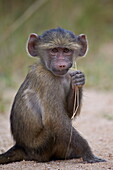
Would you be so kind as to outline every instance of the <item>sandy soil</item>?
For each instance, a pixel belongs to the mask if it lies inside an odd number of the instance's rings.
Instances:
[[[82,135],[86,138],[91,146],[94,153],[98,156],[103,158],[107,160],[107,162],[102,163],[88,164],[84,164],[81,159],[75,160],[77,159],[62,161],[53,161],[45,163],[37,163],[33,161],[25,161],[13,163],[5,165],[0,165],[0,170],[53,170],[85,170],[106,170],[111,169],[113,170],[113,92],[101,92],[93,90],[85,90],[84,95],[83,107],[82,112],[80,117],[79,117],[74,121],[73,122],[73,126],[80,131]],[[9,114],[0,114],[0,153],[1,153],[5,151],[11,146],[12,146],[13,142],[12,138],[10,134],[9,118]],[[13,96],[13,93],[12,95],[9,96]]]

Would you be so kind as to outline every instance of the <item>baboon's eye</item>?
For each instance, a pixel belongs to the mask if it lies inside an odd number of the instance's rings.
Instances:
[[[69,53],[71,51],[67,48],[64,48],[63,51],[65,53]]]
[[[54,48],[52,49],[51,50],[52,53],[57,53],[58,51],[58,49],[56,48]]]
[[[64,54],[65,52],[65,55],[72,55],[73,54],[73,50],[66,48],[64,48],[63,51]]]

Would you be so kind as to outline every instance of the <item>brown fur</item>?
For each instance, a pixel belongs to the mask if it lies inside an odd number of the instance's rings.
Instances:
[[[55,48],[56,47],[60,47],[60,46],[65,48],[69,48],[73,50],[74,49],[80,49],[81,47],[82,46],[76,43],[66,41],[66,39],[64,38],[60,39],[55,39],[55,40],[48,43],[43,44],[39,45],[39,48],[46,49]]]
[[[49,160],[58,159],[84,158],[83,160],[91,163],[96,162],[105,161],[94,156],[87,142],[72,126],[72,122],[71,118],[73,115],[74,91],[72,88],[72,77],[77,74],[71,75],[70,71],[68,73],[62,76],[55,76],[50,66],[52,60],[50,54],[41,49],[40,54],[41,63],[33,65],[30,70],[23,83],[17,93],[15,97],[11,112],[10,120],[11,124],[11,130],[15,143],[13,147],[6,152],[0,155],[0,164],[3,164],[17,161],[26,160],[34,160],[40,162],[51,161]],[[52,37],[56,42],[56,37],[55,35],[57,30],[57,35],[62,36],[66,38],[65,42],[74,39],[74,34],[68,31],[64,31],[61,27],[60,29],[52,30],[45,34],[41,37],[37,38],[37,35],[32,34],[28,43],[28,50],[33,56],[37,56],[37,44],[41,42],[46,40],[47,44]],[[72,56],[64,54],[66,56],[61,56],[60,60],[54,63],[56,65],[63,62],[63,66],[65,66],[69,69],[66,65],[72,61]],[[82,87],[79,87],[79,100],[80,105],[77,114],[79,114],[81,105],[82,95]],[[82,55],[86,52],[86,48],[87,44],[84,45],[85,41],[84,40],[83,49],[80,55]],[[80,50],[78,46],[78,50],[77,54],[79,54]],[[71,58],[66,61],[66,57]],[[67,54],[73,54],[71,51]],[[62,67],[63,72],[64,71],[64,67]],[[79,37],[83,39],[85,37]],[[83,83],[84,81],[83,77],[82,79]],[[60,49],[62,52],[63,48]],[[75,39],[77,43],[77,39],[75,38]],[[62,62],[60,62],[62,58]]]

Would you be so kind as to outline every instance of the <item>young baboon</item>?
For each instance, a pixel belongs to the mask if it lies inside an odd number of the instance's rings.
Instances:
[[[41,35],[33,34],[30,35],[28,40],[27,47],[28,53],[32,56],[39,56],[40,62],[32,66],[29,71],[23,83],[17,93],[12,107],[10,118],[11,130],[15,143],[13,147],[6,152],[0,155],[0,163],[3,164],[17,161],[28,160],[33,160],[39,162],[43,162],[52,160],[57,159],[62,159],[81,158],[85,161],[90,163],[97,162],[103,162],[104,160],[94,156],[87,142],[77,131],[72,125],[72,121],[74,100],[74,96],[75,90],[74,86],[78,87],[79,95],[79,106],[76,116],[80,113],[81,104],[82,96],[82,89],[85,82],[85,78],[84,74],[80,71],[69,71],[76,59],[78,57],[84,56],[87,50],[87,41],[86,36],[82,34],[78,36],[71,32],[61,28],[56,28],[45,32]]]

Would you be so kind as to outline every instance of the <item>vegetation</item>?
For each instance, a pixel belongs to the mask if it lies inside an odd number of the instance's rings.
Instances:
[[[5,0],[1,0],[0,3],[0,36],[1,34],[0,43],[0,92],[8,88],[15,88],[19,87],[26,74],[28,69],[28,65],[31,65],[34,61],[35,63],[37,59],[28,57],[25,49],[26,43],[28,36],[31,32],[35,32],[39,34],[45,30],[59,26],[72,31],[77,34],[84,33],[87,35],[89,42],[89,51],[86,58],[81,60],[77,61],[78,68],[84,71],[87,76],[87,82],[86,86],[88,87],[104,89],[108,90],[113,89],[113,68],[112,64],[113,60],[112,54],[113,50],[112,44],[113,42],[113,10],[112,8],[113,4],[112,0],[74,0],[44,0],[11,0],[9,1]],[[1,103],[0,110],[4,110],[2,98],[2,94],[0,98]]]

